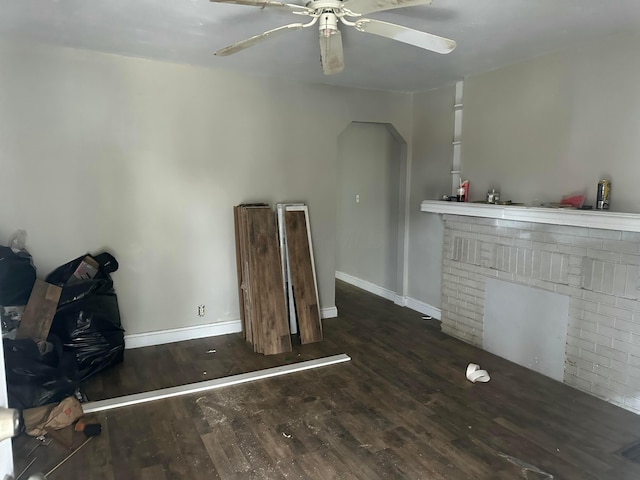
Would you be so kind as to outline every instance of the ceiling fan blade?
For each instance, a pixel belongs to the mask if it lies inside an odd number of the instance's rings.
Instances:
[[[363,15],[370,13],[387,10],[422,5],[428,5],[432,4],[432,0],[348,0],[344,2],[343,8],[353,13]]]
[[[323,69],[324,75],[331,75],[339,73],[344,69],[344,55],[341,35],[340,31],[335,31],[329,36],[320,35],[320,39],[321,61]]]
[[[269,38],[279,33],[283,33],[292,30],[297,30],[301,29],[305,26],[300,23],[295,23],[273,29],[239,42],[234,43],[216,51],[214,54],[218,56],[227,56],[252,46]]]
[[[447,54],[454,50],[457,43],[453,40],[402,26],[372,19],[360,19],[355,22],[355,27],[358,31],[372,34],[388,38],[442,54]]]
[[[304,6],[300,5],[286,3],[275,0],[210,0],[211,2],[220,3],[225,3],[241,5],[254,6],[262,8],[269,7],[275,7],[284,8],[298,12],[309,13],[313,12],[313,10]]]

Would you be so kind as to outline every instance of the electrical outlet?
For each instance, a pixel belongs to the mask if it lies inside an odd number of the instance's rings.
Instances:
[[[360,196],[358,193],[355,198],[356,202],[356,203],[360,203]]]
[[[198,316],[202,317],[205,316],[205,305],[200,305],[197,307],[198,315]]]

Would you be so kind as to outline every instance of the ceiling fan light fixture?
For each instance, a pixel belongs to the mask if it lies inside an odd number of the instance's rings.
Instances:
[[[338,33],[338,19],[334,12],[325,12],[321,14],[319,21],[319,31],[321,37],[329,37]]]

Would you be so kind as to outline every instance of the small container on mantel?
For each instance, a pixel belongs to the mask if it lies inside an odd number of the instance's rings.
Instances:
[[[459,187],[457,190],[457,201],[460,202],[467,202],[468,200],[469,188],[469,182],[470,181],[466,180],[463,182],[461,182]]]
[[[603,179],[598,182],[597,189],[597,194],[596,209],[603,210],[608,210],[609,206],[611,186],[611,181]]]
[[[498,191],[497,193],[495,189],[493,189],[487,192],[486,203],[493,204],[499,203],[498,202],[500,198],[500,194]]]

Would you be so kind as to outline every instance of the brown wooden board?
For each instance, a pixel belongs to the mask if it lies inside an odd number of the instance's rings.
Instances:
[[[61,288],[38,279],[37,278],[27,304],[23,313],[21,321],[16,334],[16,339],[22,339],[29,338],[35,341],[40,340],[46,340],[53,320],[61,293]]]
[[[252,328],[252,318],[249,297],[249,293],[247,289],[248,277],[247,265],[249,260],[247,251],[246,218],[245,211],[242,205],[234,207],[234,220],[236,232],[236,254],[238,277],[238,289],[240,313],[242,321],[243,335],[247,342],[253,343]]]
[[[234,226],[235,236],[236,258],[237,273],[238,293],[240,315],[242,324],[243,334],[246,338],[247,334],[244,299],[244,295],[242,286],[243,282],[243,270],[242,266],[243,262],[242,253],[242,248],[243,240],[241,237],[240,216],[242,211],[240,206],[234,206],[233,213],[234,211]]]
[[[253,284],[251,280],[254,274],[252,271],[250,237],[250,222],[248,213],[246,208],[242,208],[241,223],[243,242],[243,286],[245,302],[245,314],[247,317],[247,328],[250,333],[248,340],[253,346],[254,351],[262,354],[261,336],[257,327],[259,326],[258,312],[252,302],[252,286]]]
[[[254,207],[246,209],[248,227],[249,267],[249,286],[254,317],[253,330],[254,339],[258,338],[259,352],[266,354],[273,354],[291,351],[292,348],[283,288],[283,282],[275,216],[274,212],[268,207],[262,208]]]
[[[234,207],[234,222],[236,242],[236,260],[238,284],[238,290],[240,313],[242,323],[243,335],[246,341],[253,344],[253,323],[248,278],[249,280],[249,271],[248,234],[248,226],[246,216],[246,208],[253,207],[268,207],[268,205],[263,203],[257,203],[255,204],[242,204]]]
[[[242,286],[244,294],[245,312],[247,327],[247,335],[246,339],[253,345],[254,351],[261,353],[261,339],[257,327],[259,321],[256,316],[257,315],[255,307],[252,302],[252,285],[251,280],[252,276],[251,269],[251,248],[249,242],[249,221],[246,208],[242,208],[241,225],[243,242],[242,246],[243,252],[243,284]]]
[[[315,278],[313,266],[305,211],[301,210],[292,211],[286,210],[285,215],[285,221],[290,273],[301,341],[302,344],[316,342],[322,340],[323,336]]]

